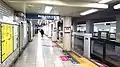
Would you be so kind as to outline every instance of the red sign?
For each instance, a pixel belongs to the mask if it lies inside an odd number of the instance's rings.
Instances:
[[[69,30],[69,28],[66,28],[66,30]]]
[[[71,27],[65,27],[65,31],[66,33],[70,33],[71,31]]]
[[[69,61],[69,58],[65,56],[60,56],[61,60],[64,61]]]

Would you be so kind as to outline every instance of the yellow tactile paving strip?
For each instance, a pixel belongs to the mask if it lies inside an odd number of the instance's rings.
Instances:
[[[78,62],[79,62],[81,67],[99,67],[97,65],[87,59],[86,58],[77,56],[74,52],[67,52]],[[58,46],[61,46],[59,47],[63,48],[62,44],[59,43],[59,40],[56,41],[58,42],[56,42]]]
[[[81,67],[99,67],[97,65],[87,59],[86,58],[77,56],[76,54],[72,52],[67,52],[78,62],[79,62]]]
[[[58,42],[56,42],[58,46],[61,46],[59,47],[63,48],[62,44],[59,43],[59,40],[56,41]]]

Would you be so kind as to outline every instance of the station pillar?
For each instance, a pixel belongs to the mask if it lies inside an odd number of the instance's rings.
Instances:
[[[92,21],[88,20],[86,23],[86,33],[93,33],[94,31],[94,23]]]
[[[71,17],[63,17],[63,50],[66,51],[70,51],[71,49],[71,24],[72,22]]]

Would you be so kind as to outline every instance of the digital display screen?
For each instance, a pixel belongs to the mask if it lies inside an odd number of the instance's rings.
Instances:
[[[94,36],[98,36],[98,32],[94,32]]]
[[[106,34],[107,36],[107,32],[101,32],[101,38],[107,39],[105,38],[107,38]]]
[[[116,38],[116,34],[110,34],[110,38]]]

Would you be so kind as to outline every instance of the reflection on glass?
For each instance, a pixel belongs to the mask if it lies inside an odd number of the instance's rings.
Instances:
[[[94,32],[93,36],[96,37],[98,37],[98,32]]]
[[[94,41],[93,44],[93,53],[98,56],[102,58],[103,58],[103,44],[98,41]]]
[[[116,33],[110,33],[110,39],[116,39]]]
[[[112,67],[116,66],[116,67],[120,67],[120,43],[115,41],[109,41],[109,40],[94,39],[94,38],[92,38],[92,43],[91,43],[91,52],[94,55],[98,57],[101,59],[106,62],[106,61],[109,62],[109,64],[111,65],[111,64],[115,66],[112,66]],[[111,66],[110,67],[111,67]]]
[[[109,43],[111,44],[106,44],[106,60],[119,67],[120,67],[120,46],[115,46],[115,44]]]
[[[84,52],[83,48],[84,50],[84,37],[82,36],[75,35],[74,38],[74,49],[73,50],[78,53],[78,54],[83,55],[83,50]]]
[[[105,32],[101,32],[101,38],[106,39],[108,37],[106,35],[108,34]]]

